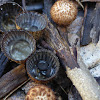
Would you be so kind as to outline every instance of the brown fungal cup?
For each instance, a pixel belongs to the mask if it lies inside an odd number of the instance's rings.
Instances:
[[[21,30],[10,30],[12,31],[5,32],[5,35],[4,33],[1,45],[1,49],[8,58],[18,63],[25,63],[25,60],[35,51],[36,45],[35,47],[36,43],[32,35],[29,33],[25,31]]]
[[[19,29],[23,29],[29,31],[32,35],[33,33],[34,38],[37,40],[42,37],[42,32],[45,28],[47,24],[47,20],[45,16],[36,12],[26,12],[19,14],[16,18],[16,28]]]
[[[14,2],[6,2],[2,4],[0,4],[0,31],[3,32],[13,29],[16,29],[15,18],[19,13],[23,12],[23,11],[22,7],[18,4]]]
[[[51,89],[46,86],[42,85],[38,85],[34,87],[29,90],[26,96],[25,100],[56,100],[56,97],[54,93]]]
[[[31,79],[36,81],[37,82],[43,83],[47,82],[52,79],[56,76],[59,69],[59,61],[57,57],[50,51],[45,49],[41,50],[35,51],[37,52],[33,54],[27,59],[26,64],[26,68],[27,72]]]
[[[76,5],[71,1],[67,0],[58,0],[58,2],[57,0],[51,8],[51,12],[50,10],[51,17],[55,23],[59,24],[57,25],[61,25],[65,26],[71,24],[74,19],[75,21],[75,19],[77,15],[78,10],[77,9]]]

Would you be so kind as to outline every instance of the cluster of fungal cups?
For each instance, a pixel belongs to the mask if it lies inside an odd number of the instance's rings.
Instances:
[[[24,12],[20,5],[14,2],[7,2],[9,3],[4,3],[0,5],[0,30],[3,34],[3,37],[1,45],[1,49],[8,58],[18,63],[23,64],[21,63],[26,63],[26,69],[28,74],[31,79],[36,81],[37,82],[47,82],[52,79],[56,76],[59,69],[59,61],[55,54],[52,52],[48,50],[40,50],[36,51],[36,40],[38,40],[42,37],[43,31],[47,25],[47,20],[45,16],[36,12]],[[71,1],[63,0],[59,0],[52,6],[51,11],[51,16],[54,21],[55,22],[60,25],[69,25],[75,18],[77,14],[77,9]],[[31,88],[26,97],[26,100],[56,100],[55,96],[52,90],[45,86],[42,85]]]
[[[42,36],[42,32],[46,26],[47,24],[46,17],[41,14],[40,14],[36,12],[29,12],[25,13],[21,6],[18,4],[14,2],[8,2],[0,5],[0,30],[3,34],[3,38],[1,48],[5,55],[12,60],[18,63],[25,63],[26,59],[36,50],[36,40],[39,40]]]

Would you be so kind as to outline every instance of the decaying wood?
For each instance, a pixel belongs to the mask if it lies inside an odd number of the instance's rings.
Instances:
[[[10,92],[10,93],[3,98],[3,100],[6,100],[16,91],[29,81],[31,79],[29,79],[27,80],[23,83]]]
[[[77,34],[73,34],[69,33],[68,32],[66,28],[66,27],[61,26],[63,27],[59,26],[57,28],[60,35],[63,40],[64,44],[66,44],[67,45],[68,44],[70,46],[77,46],[75,45],[80,46],[80,38]],[[67,41],[67,44],[66,43]]]
[[[83,100],[99,100],[100,98],[100,87],[96,81],[90,73],[88,69],[86,68],[85,64],[83,64],[82,60],[77,61],[79,62],[78,63],[80,67],[81,68],[75,68],[72,70],[71,71],[68,67],[67,72],[67,74],[71,79],[76,88],[80,94]],[[79,57],[77,58],[79,59]]]
[[[87,4],[85,8],[84,19],[82,30],[81,37],[81,45],[86,45],[90,43],[92,39],[91,40],[90,33],[90,32],[93,26],[93,23],[94,13],[93,13],[95,5],[93,2],[93,4],[89,3],[90,4]],[[94,7],[93,8],[93,6],[94,6]]]
[[[66,46],[67,43],[64,42],[66,41],[63,41],[59,35],[58,31],[54,27],[51,23],[49,23],[47,28],[46,29],[49,33],[48,41],[49,41],[48,43],[53,47],[59,56],[59,58],[63,60],[63,62],[65,62],[66,73],[67,75],[73,83],[74,86],[76,87],[80,94],[83,100],[99,100],[100,96],[100,88],[98,84],[94,78],[93,78],[88,69],[84,66],[78,65],[77,61],[73,55],[71,55],[71,53],[67,44]]]
[[[63,28],[65,27],[61,26],[63,27],[59,26],[56,28],[58,29],[60,34],[62,38],[66,38],[65,39],[69,45],[74,46],[75,45],[76,46],[80,46],[80,35],[83,22],[83,16],[82,18],[79,14],[74,21],[67,27]]]
[[[80,54],[82,58],[82,59],[85,64],[87,68],[92,68],[96,66],[100,61],[100,52],[99,54],[100,50],[100,41],[95,45],[94,43],[90,43],[89,45],[79,48],[78,48],[77,52],[78,50],[78,54]]]
[[[67,28],[66,27],[57,25],[57,30],[58,28],[59,33],[62,33],[60,35],[66,40],[67,40],[67,36],[68,32],[67,34]]]
[[[92,39],[93,43],[97,43],[99,41],[100,31],[100,3],[96,3],[96,5],[94,13],[93,27],[91,30],[90,36]]]
[[[23,65],[19,65],[19,66],[15,68],[1,77],[0,80],[0,99],[7,95],[9,93],[20,85],[25,82],[28,78],[26,74],[25,66]]]
[[[68,33],[73,34],[78,34],[76,35],[80,36],[81,28],[82,28],[83,20],[84,19],[82,13],[84,12],[81,11],[77,14],[79,14],[76,18],[67,28]]]
[[[52,51],[53,53],[54,51],[54,50],[51,46],[50,48],[50,44],[49,46],[44,40],[41,40],[41,44],[43,48],[44,47],[46,49],[48,49]]]
[[[63,26],[59,26],[58,24],[57,28],[60,35],[64,40],[66,43],[66,40],[69,46],[70,44],[68,40],[68,35],[67,28]]]

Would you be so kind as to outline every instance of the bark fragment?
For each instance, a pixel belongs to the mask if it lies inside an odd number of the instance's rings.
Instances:
[[[26,75],[26,73],[25,66],[23,65],[19,65],[19,66],[15,68],[1,77],[0,80],[0,99],[7,95],[9,93],[20,85],[25,82],[28,78]]]

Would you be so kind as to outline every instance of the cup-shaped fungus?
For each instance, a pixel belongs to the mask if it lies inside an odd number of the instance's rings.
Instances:
[[[33,34],[34,38],[37,40],[42,37],[42,32],[45,28],[47,24],[47,20],[45,16],[36,12],[26,12],[19,14],[16,18],[16,28],[19,29],[23,29],[28,31]]]
[[[47,82],[56,76],[59,69],[59,61],[57,57],[56,58],[55,54],[48,50],[44,49],[36,51],[36,53],[35,53],[28,58],[26,62],[26,69],[28,73],[28,74],[32,80],[35,80],[37,82],[43,83]]]
[[[36,45],[34,44],[36,44],[35,40],[31,34],[25,31],[21,30],[10,30],[12,31],[5,32],[5,33],[2,40],[1,47],[2,50],[7,57],[14,61],[18,63],[24,63],[27,58],[35,51]]]
[[[74,19],[75,21],[76,15],[77,17],[77,12],[78,12],[77,8],[72,1],[66,0],[58,0],[58,2],[57,0],[51,8],[51,12],[50,10],[51,16],[51,17],[55,23],[58,23],[56,24],[66,26],[70,24],[71,24]]]
[[[18,4],[14,2],[6,2],[8,3],[4,3],[0,5],[0,31],[3,32],[13,29],[16,29],[15,18],[19,13],[23,12],[23,11],[22,7]]]
[[[26,96],[25,100],[56,100],[56,97],[54,93],[51,89],[46,86],[42,85],[38,85],[34,87],[29,90]]]

